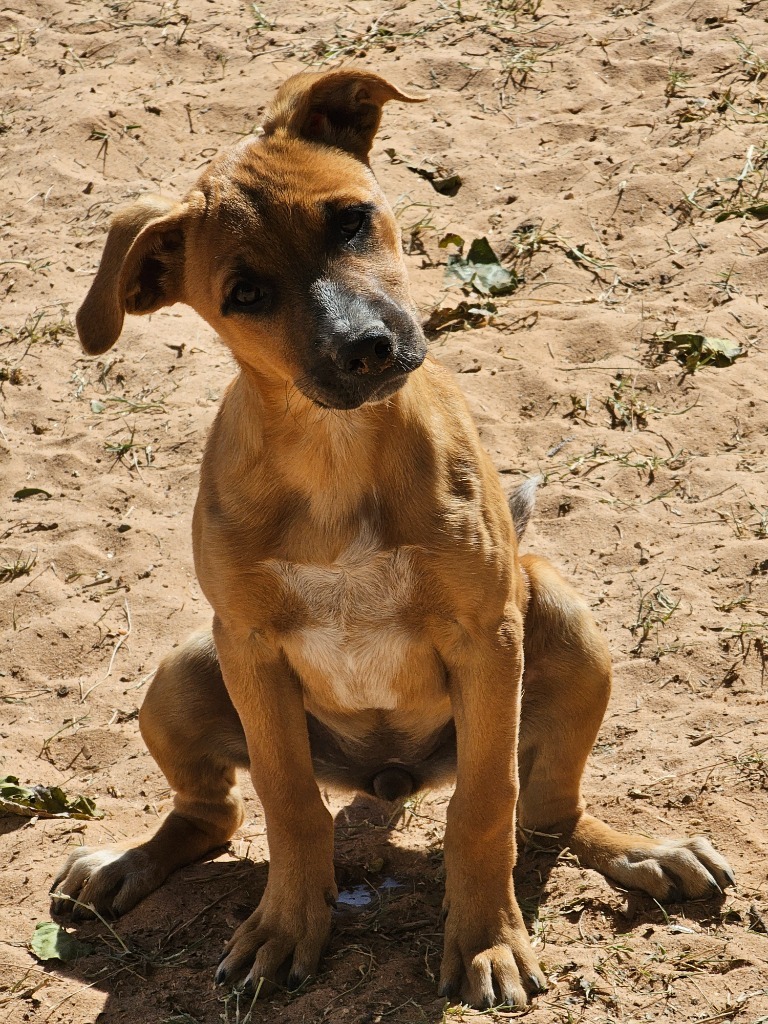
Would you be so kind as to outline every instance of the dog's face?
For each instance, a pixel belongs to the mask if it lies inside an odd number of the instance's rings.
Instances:
[[[294,77],[279,91],[262,139],[247,141],[216,158],[182,204],[153,197],[134,205],[114,220],[98,274],[77,319],[82,342],[89,352],[105,351],[118,337],[124,312],[149,312],[171,302],[185,301],[206,319],[264,388],[296,389],[318,406],[347,410],[391,396],[423,361],[427,348],[410,296],[396,220],[366,161],[383,102],[392,98],[409,99],[378,77],[346,71]]]
[[[205,212],[193,229],[209,258],[187,266],[190,302],[220,334],[242,364],[294,387],[320,405],[346,410],[388,396],[402,384],[407,374],[422,363],[426,346],[410,298],[396,221],[368,166],[344,152],[295,139],[269,138],[243,146],[214,163],[198,185],[205,198]]]

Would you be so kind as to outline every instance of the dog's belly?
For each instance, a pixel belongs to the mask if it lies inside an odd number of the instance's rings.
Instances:
[[[406,709],[430,700],[434,703],[448,702],[442,665],[424,632],[415,606],[416,574],[412,555],[405,549],[381,551],[374,536],[363,530],[353,544],[329,567],[275,561],[272,566],[281,578],[287,598],[303,609],[298,625],[285,629],[280,641],[284,652],[303,684],[308,704],[320,712],[351,714],[369,709],[407,713]]]

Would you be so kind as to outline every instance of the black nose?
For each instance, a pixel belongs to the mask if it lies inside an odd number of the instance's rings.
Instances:
[[[368,374],[378,375],[393,365],[395,352],[393,337],[382,323],[341,348],[339,355],[339,361],[344,371],[357,376]]]

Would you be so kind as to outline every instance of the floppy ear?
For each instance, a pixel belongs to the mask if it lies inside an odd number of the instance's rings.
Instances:
[[[426,98],[406,95],[378,75],[351,69],[343,69],[325,73],[300,73],[288,79],[277,92],[263,127],[266,136],[271,136],[281,129],[291,135],[344,149],[365,163],[381,119],[381,111],[384,104],[393,99],[408,103],[421,102]]]
[[[188,212],[186,205],[160,196],[147,196],[119,212],[113,217],[97,274],[76,316],[77,329],[83,348],[91,355],[101,354],[114,345],[121,333],[125,313],[146,314],[182,299],[184,251],[184,222]]]

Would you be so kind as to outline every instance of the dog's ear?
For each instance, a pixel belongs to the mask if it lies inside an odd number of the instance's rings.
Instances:
[[[184,250],[184,229],[188,211],[184,204],[159,196],[147,196],[118,212],[112,219],[98,271],[89,291],[76,316],[77,329],[83,348],[91,355],[101,354],[114,345],[121,333],[125,313],[146,314],[182,299]]]
[[[351,69],[343,69],[325,73],[300,73],[288,79],[277,92],[263,127],[267,137],[282,129],[289,134],[344,149],[365,163],[380,123],[383,104],[393,99],[409,103],[422,102],[425,98],[405,94],[378,75]]]

